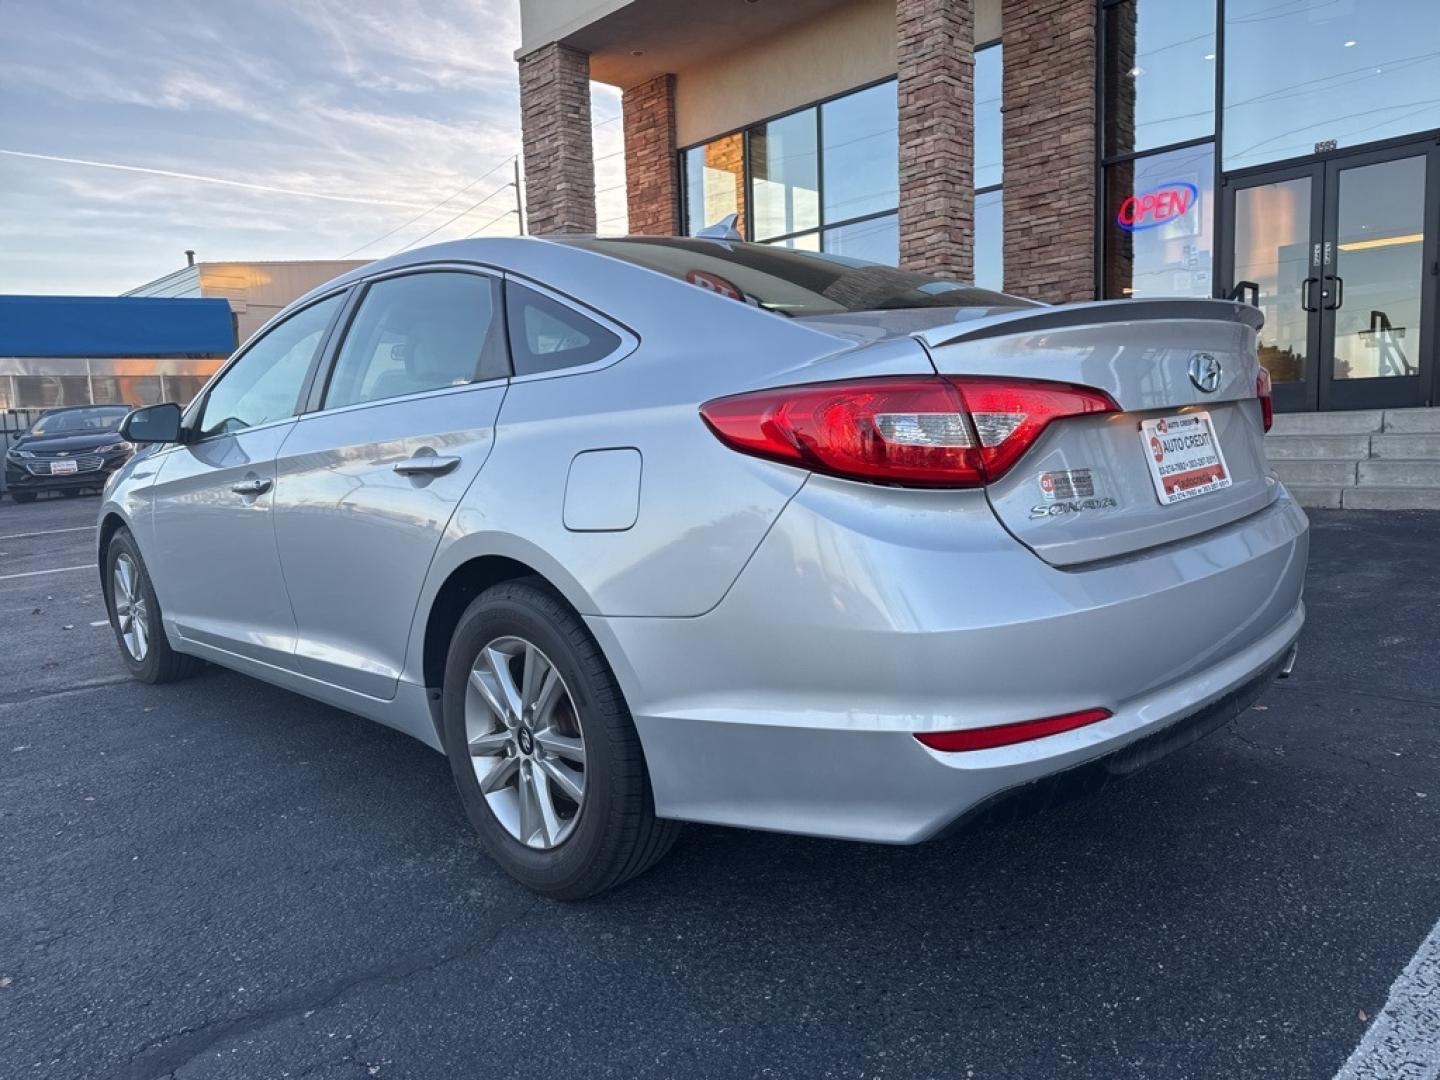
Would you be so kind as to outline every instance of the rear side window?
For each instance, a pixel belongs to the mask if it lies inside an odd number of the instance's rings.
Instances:
[[[324,400],[324,408],[336,408],[500,377],[506,374],[498,308],[498,283],[490,277],[464,272],[432,271],[379,280],[368,287],[341,346]]]
[[[516,375],[543,373],[590,364],[605,359],[621,345],[621,339],[617,335],[573,309],[525,286],[507,281],[506,301],[511,353]]]

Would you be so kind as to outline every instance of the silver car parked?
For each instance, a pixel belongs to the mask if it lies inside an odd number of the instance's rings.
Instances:
[[[493,858],[533,890],[570,899],[612,887],[656,863],[687,820],[892,843],[916,843],[962,823],[989,821],[1133,770],[1230,719],[1291,663],[1302,619],[1308,522],[1265,465],[1270,390],[1256,359],[1257,310],[1229,301],[1150,300],[1047,306],[857,260],[714,239],[560,237],[463,241],[406,253],[347,274],[294,303],[233,357],[189,407],[148,406],[127,417],[126,439],[148,445],[110,483],[100,516],[99,563],[122,658],[139,679],[166,682],[208,660],[392,725],[447,754],[466,810]]]

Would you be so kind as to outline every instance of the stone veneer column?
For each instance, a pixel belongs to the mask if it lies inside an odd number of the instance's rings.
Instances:
[[[593,233],[596,229],[595,185],[590,103],[588,55],[555,42],[519,59],[520,100],[528,227],[532,233],[578,232]]]
[[[1004,154],[1003,201],[1004,218],[1004,275],[1006,291],[1049,301],[1089,300],[1095,296],[1095,242],[1096,0],[1002,0]]]
[[[974,156],[974,111],[973,0],[897,0],[897,35],[899,134],[899,206],[900,266],[969,280],[973,279]]]
[[[663,74],[622,92],[622,105],[629,233],[649,235],[675,235],[679,230],[679,202],[675,126],[675,75]]]

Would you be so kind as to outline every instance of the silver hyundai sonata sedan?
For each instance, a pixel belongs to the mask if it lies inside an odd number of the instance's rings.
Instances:
[[[351,272],[294,303],[240,350],[186,409],[164,404],[133,411],[123,431],[144,449],[110,482],[100,515],[98,560],[122,659],[140,680],[168,682],[208,660],[396,727],[447,755],[467,813],[496,862],[537,892],[574,899],[612,887],[656,863],[686,820],[891,843],[915,843],[962,824],[993,820],[1127,773],[1231,719],[1293,662],[1307,552],[1307,520],[1265,465],[1270,386],[1256,360],[1257,310],[1229,301],[1145,300],[1048,306],[867,262],[716,239],[558,237],[462,241],[407,253]]]

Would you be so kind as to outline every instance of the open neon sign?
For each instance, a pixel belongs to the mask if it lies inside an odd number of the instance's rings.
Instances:
[[[1199,198],[1199,190],[1195,184],[1182,181],[1170,181],[1128,197],[1122,202],[1115,218],[1120,228],[1132,232],[1158,227],[1185,215]]]

